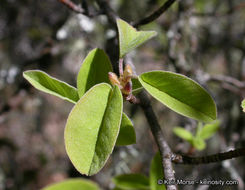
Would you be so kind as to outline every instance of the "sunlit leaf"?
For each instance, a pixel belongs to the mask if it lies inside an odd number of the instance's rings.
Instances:
[[[191,142],[193,138],[193,135],[187,130],[181,127],[175,127],[174,126],[173,131],[175,134],[176,135],[181,138],[189,142]]]
[[[155,31],[138,31],[126,22],[120,19],[117,19],[117,24],[119,35],[119,42],[120,58],[121,58],[129,52],[142,44],[148,40],[153,37],[157,34]]]
[[[159,153],[159,151],[154,157],[151,163],[150,174],[150,184],[151,190],[166,190],[165,185],[161,184],[158,184],[158,180],[164,180],[163,168],[162,167],[161,157]]]
[[[70,179],[60,182],[49,185],[46,187],[40,190],[99,190],[100,188],[93,182],[92,181],[80,178],[73,178],[75,179]]]
[[[143,190],[147,189],[148,190],[150,189],[149,184],[149,179],[145,176],[141,174],[122,174],[124,175],[120,175],[113,178],[113,181],[117,187],[124,189],[131,190]]]
[[[124,112],[122,115],[122,119],[119,134],[117,140],[116,145],[121,146],[129,145],[131,144],[135,144],[136,142],[136,136],[135,131],[133,125],[131,121]]]
[[[122,105],[123,101],[121,93],[118,87],[116,85],[112,90],[109,84],[103,83],[96,85],[92,88],[79,100],[70,113],[67,122],[65,130],[65,142],[66,150],[71,161],[75,167],[81,174],[92,175],[98,172],[104,165],[115,145],[117,137],[119,132],[122,114]]]
[[[243,107],[243,112],[245,112],[245,99],[244,99],[241,104],[242,109]]]
[[[206,124],[202,129],[199,134],[200,137],[205,140],[206,139],[210,138],[212,136],[218,131],[220,123],[219,121],[215,121],[215,122],[210,124]]]
[[[23,73],[23,77],[30,82],[33,86],[39,90],[58,97],[73,103],[76,103],[79,99],[77,89],[64,82],[50,76],[44,72],[37,70],[28,70],[30,71],[26,71]]]
[[[102,50],[97,48],[90,51],[90,52],[84,60],[77,77],[77,85],[79,96],[82,97],[85,92],[95,85],[103,82],[108,83],[110,84],[108,76],[108,72],[112,72],[112,67],[109,59],[105,52]]]
[[[206,90],[197,83],[191,79],[183,75],[165,71],[153,71],[151,72],[144,73],[139,76],[139,80],[144,88],[155,98],[171,109],[180,114],[197,120],[208,122],[212,121],[216,119],[216,106],[213,100]]]

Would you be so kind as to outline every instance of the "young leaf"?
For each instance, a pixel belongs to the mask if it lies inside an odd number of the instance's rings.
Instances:
[[[108,76],[108,72],[112,72],[112,67],[109,59],[105,52],[102,50],[97,48],[90,51],[90,52],[84,60],[77,77],[77,85],[79,96],[82,97],[85,92],[95,85],[100,83],[105,82],[110,84]]]
[[[173,131],[175,134],[176,135],[181,138],[189,142],[191,142],[193,140],[193,136],[190,132],[185,129],[181,127],[175,127],[174,126]]]
[[[201,138],[199,137],[197,137],[193,139],[192,143],[193,147],[197,148],[196,149],[201,151],[201,150],[205,149],[206,145],[205,141]]]
[[[64,138],[65,136],[65,145],[68,156],[75,167],[80,173],[87,175],[92,175],[98,172],[104,165],[115,145],[117,137],[119,132],[122,114],[122,105],[123,101],[121,93],[118,87],[116,85],[112,90],[109,84],[103,83],[96,85],[92,88],[79,100],[70,113],[66,124]]]
[[[163,180],[164,178],[163,170],[161,164],[162,166],[161,162],[162,164],[161,159],[159,151],[154,157],[151,163],[150,174],[150,184],[151,190],[164,190],[166,189],[165,185],[161,184],[158,184],[158,180],[160,179]]]
[[[171,109],[180,114],[197,120],[208,122],[212,121],[216,119],[216,106],[213,100],[206,90],[197,83],[191,79],[186,77],[186,76],[170,72],[164,71],[153,71],[151,72],[144,73],[140,75],[139,80],[144,88],[155,98]]]
[[[81,178],[77,178],[73,179],[69,179],[64,181],[49,185],[41,190],[99,190],[99,187],[94,183],[92,181]]]
[[[199,137],[205,140],[206,139],[210,138],[212,136],[216,133],[219,128],[220,122],[218,121],[215,122],[210,124],[206,124],[202,129],[199,134]]]
[[[121,58],[126,54],[132,50],[139,46],[151,38],[155,36],[156,36],[157,33],[154,31],[138,31],[126,22],[120,19],[117,19],[117,24],[119,35],[119,42],[120,58]]]
[[[242,109],[243,107],[243,112],[245,112],[245,99],[244,99],[241,104]]]
[[[131,121],[124,112],[122,115],[122,119],[119,133],[116,144],[118,146],[123,146],[133,144],[137,143],[136,142],[136,137],[133,125]]]
[[[149,179],[145,176],[141,174],[122,174],[124,175],[120,175],[113,178],[113,181],[117,187],[124,189],[137,190],[142,190],[146,189],[148,190],[150,189],[149,184]]]
[[[30,82],[33,86],[39,90],[58,97],[73,103],[76,103],[79,99],[77,89],[64,82],[50,76],[44,72],[37,70],[31,70],[23,72],[23,77]]]

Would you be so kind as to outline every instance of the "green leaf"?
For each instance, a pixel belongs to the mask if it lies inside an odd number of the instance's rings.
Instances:
[[[81,67],[77,77],[77,85],[79,96],[82,97],[85,92],[95,85],[103,82],[111,84],[110,83],[108,76],[108,72],[112,71],[112,67],[109,59],[105,52],[102,50],[97,48],[90,51],[90,52],[85,59]]]
[[[129,52],[142,44],[151,38],[155,36],[156,36],[157,33],[154,31],[138,31],[126,22],[120,19],[117,19],[117,24],[119,35],[119,40],[120,58],[121,58]]]
[[[99,190],[99,187],[94,183],[92,181],[80,178],[76,178],[74,179],[70,179],[60,182],[53,184],[50,185],[42,189],[43,190]]]
[[[154,157],[151,163],[150,172],[150,184],[151,190],[166,190],[165,185],[161,184],[162,185],[158,184],[158,180],[163,180],[164,178],[164,176],[161,161],[161,157],[159,151]]]
[[[245,112],[245,99],[244,99],[241,104],[242,109],[243,107],[243,112]]]
[[[115,145],[117,137],[119,132],[122,114],[122,107],[123,101],[121,93],[117,85],[111,90],[111,86],[105,83],[100,84],[96,85],[87,92],[77,103],[73,108],[68,117],[66,125],[64,137],[65,137],[65,144],[67,153],[72,163],[79,172],[86,175],[92,175],[98,172],[104,165]]]
[[[206,145],[205,141],[201,138],[196,137],[196,138],[193,139],[192,143],[193,147],[194,147],[198,150],[200,151],[204,149],[205,149]]]
[[[187,130],[181,127],[175,127],[174,126],[173,131],[175,134],[176,135],[181,138],[189,142],[191,142],[193,139],[193,135]]]
[[[208,122],[212,121],[216,119],[216,106],[213,100],[206,90],[197,83],[191,79],[186,77],[186,76],[170,72],[164,71],[154,71],[150,72],[144,73],[139,76],[139,80],[144,88],[155,98],[168,107],[178,113],[185,116],[198,120]]]
[[[131,121],[124,112],[122,115],[122,119],[119,133],[116,144],[118,146],[123,146],[133,144],[137,143],[136,142],[136,136],[133,125]]]
[[[200,138],[204,139],[204,140],[209,138],[215,134],[219,128],[220,122],[218,121],[213,122],[215,123],[207,124],[205,125],[200,132],[199,135]]]
[[[148,190],[150,189],[149,184],[149,179],[145,176],[141,174],[122,174],[124,175],[120,175],[113,178],[113,181],[117,187],[124,189],[131,190],[142,190],[146,189]]]
[[[135,95],[140,92],[143,88],[141,84],[138,79],[139,78],[132,78],[132,87],[133,85],[132,93]]]
[[[50,76],[44,72],[37,70],[31,70],[23,72],[23,77],[30,82],[33,86],[39,90],[58,97],[73,103],[76,103],[79,99],[77,89],[64,82]]]

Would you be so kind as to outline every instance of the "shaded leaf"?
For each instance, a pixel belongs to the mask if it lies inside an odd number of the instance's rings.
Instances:
[[[162,185],[158,184],[158,180],[163,180],[164,178],[164,176],[162,166],[161,157],[159,151],[154,157],[151,163],[150,172],[150,184],[151,190],[166,190],[165,185],[161,184]]]
[[[143,88],[141,84],[137,78],[132,78],[132,85],[133,87],[132,92],[134,95],[140,92]]]
[[[117,19],[117,24],[119,35],[119,42],[120,58],[121,58],[129,52],[142,44],[148,40],[153,37],[157,34],[155,31],[138,31],[126,22],[120,19]]]
[[[99,190],[99,187],[94,183],[92,181],[80,178],[76,178],[74,179],[70,179],[60,182],[53,184],[50,185],[42,189],[43,190]]]
[[[108,77],[108,73],[112,71],[112,67],[109,59],[105,52],[102,50],[97,48],[90,51],[90,52],[84,60],[77,77],[77,85],[79,96],[82,97],[85,92],[95,85],[103,82],[111,84]]]
[[[73,103],[76,103],[79,99],[77,89],[66,83],[50,76],[44,72],[39,70],[31,70],[23,72],[23,77],[30,82],[33,86],[39,90],[58,97]]]
[[[122,115],[122,119],[119,134],[117,140],[116,145],[121,146],[129,145],[131,144],[135,144],[136,142],[136,136],[135,131],[133,125],[131,121],[124,112]]]
[[[181,127],[175,127],[174,126],[173,131],[175,134],[176,135],[181,138],[189,142],[191,142],[193,139],[193,135],[187,130]]]
[[[120,175],[113,178],[113,181],[117,187],[124,189],[131,190],[141,190],[145,189],[149,190],[150,189],[149,184],[149,179],[145,176],[141,174],[122,174],[124,175]]]
[[[210,138],[212,136],[218,131],[220,123],[219,121],[215,121],[215,122],[210,124],[206,124],[202,129],[199,134],[199,137],[205,140],[206,139]]]
[[[114,148],[120,127],[122,112],[122,105],[123,101],[121,93],[118,87],[116,85],[112,90],[109,84],[101,83],[91,88],[77,103],[73,108],[68,117],[65,130],[65,144],[67,153],[71,161],[75,167],[81,174],[92,175],[98,172],[103,166]]]
[[[144,88],[154,97],[168,107],[176,112],[180,114],[197,120],[209,122],[216,119],[216,106],[213,100],[206,90],[197,83],[191,79],[186,77],[186,76],[170,72],[164,71],[151,71],[153,72],[148,72],[140,75],[139,80]]]

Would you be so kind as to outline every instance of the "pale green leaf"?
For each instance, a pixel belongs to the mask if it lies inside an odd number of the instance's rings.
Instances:
[[[158,184],[158,180],[164,180],[164,177],[162,165],[160,153],[158,152],[154,157],[151,163],[150,172],[150,184],[151,190],[166,190],[165,185],[161,184]]]
[[[40,190],[99,190],[100,188],[93,182],[92,181],[81,178],[76,178],[72,179],[68,179],[64,181],[52,184],[47,186]]]
[[[121,58],[129,52],[142,44],[148,40],[153,37],[157,34],[155,31],[138,31],[126,22],[120,19],[117,19],[117,24],[119,35],[119,42],[120,58]]]
[[[181,138],[189,142],[191,142],[193,139],[193,135],[187,130],[181,127],[175,127],[174,126],[173,131],[175,134],[176,135]]]
[[[72,163],[79,172],[86,175],[92,175],[96,173],[104,166],[115,145],[117,137],[119,132],[122,114],[122,105],[123,101],[121,93],[118,87],[116,85],[112,90],[109,84],[101,83],[91,88],[77,103],[69,114],[65,130],[65,144],[67,153]]]
[[[245,112],[245,99],[244,99],[241,104],[242,109],[243,107],[243,112]]]
[[[140,75],[139,80],[144,88],[155,98],[168,107],[178,113],[185,116],[198,120],[208,122],[212,121],[216,119],[216,106],[213,100],[206,90],[197,83],[191,79],[183,75],[165,71],[154,71],[150,72],[144,73]]]
[[[129,119],[125,113],[122,114],[122,119],[119,133],[116,144],[118,146],[123,146],[133,144],[137,143],[136,142],[136,136],[135,131],[133,125],[133,124],[130,119]]]
[[[205,141],[201,138],[196,137],[196,138],[193,139],[192,143],[193,147],[194,147],[198,150],[200,151],[204,149],[205,149],[206,145]]]
[[[102,50],[97,48],[90,51],[90,52],[87,56],[83,62],[77,77],[77,85],[79,96],[82,97],[85,92],[95,85],[103,82],[111,84],[110,83],[108,76],[108,72],[112,72],[112,67],[109,59],[105,52]]]
[[[132,84],[133,90],[132,88],[132,93],[135,95],[141,91],[142,89],[143,91],[143,88],[141,84],[138,79],[139,78],[132,78]]]
[[[202,129],[199,134],[199,137],[205,140],[206,139],[210,138],[211,137],[218,131],[220,123],[219,121],[215,121],[214,123],[206,124]]]
[[[149,179],[145,176],[141,174],[122,174],[124,175],[120,175],[113,178],[113,181],[117,187],[124,189],[131,190],[143,190],[147,189],[148,190],[150,189],[149,184]]]
[[[31,70],[23,72],[23,77],[30,82],[33,86],[39,90],[58,97],[73,103],[76,103],[79,99],[77,89],[64,82],[50,76],[44,72],[37,70]]]

